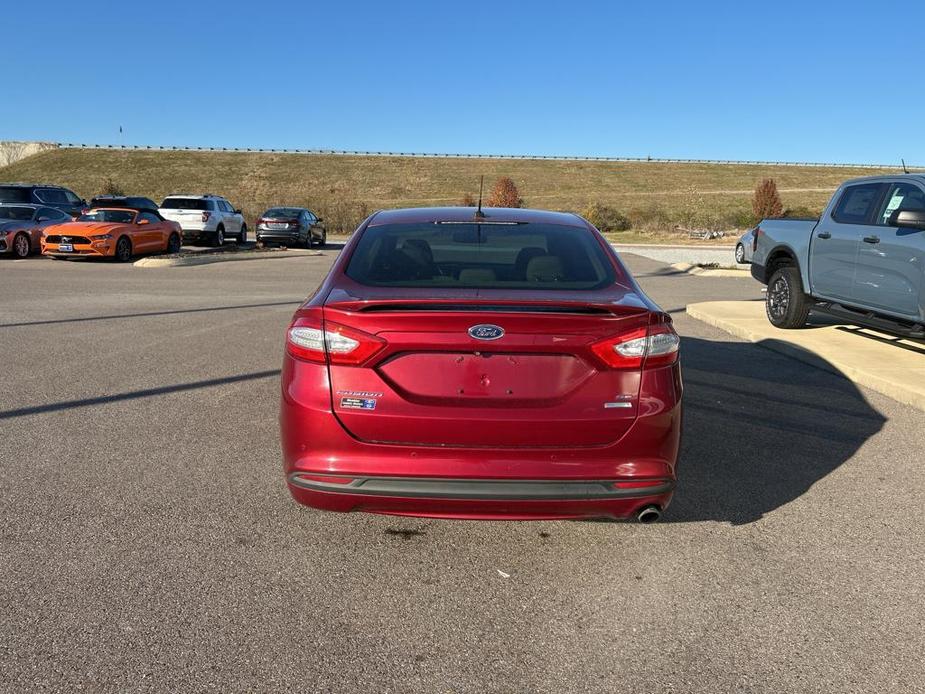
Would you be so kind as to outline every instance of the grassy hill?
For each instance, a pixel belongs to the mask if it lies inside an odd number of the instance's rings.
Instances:
[[[87,197],[100,192],[108,177],[127,193],[145,195],[157,200],[171,192],[207,192],[224,195],[243,208],[251,220],[266,208],[278,204],[306,205],[316,210],[336,230],[351,230],[368,211],[389,207],[457,204],[465,193],[477,194],[479,176],[485,174],[486,190],[499,175],[513,177],[527,206],[580,212],[593,202],[612,206],[630,219],[634,230],[648,234],[667,234],[677,224],[728,229],[745,227],[749,222],[751,194],[760,178],[775,178],[785,207],[820,211],[834,188],[845,179],[879,172],[859,169],[757,165],[432,158],[260,153],[143,151],[57,149],[32,156],[0,170],[0,181],[38,181],[62,184]]]

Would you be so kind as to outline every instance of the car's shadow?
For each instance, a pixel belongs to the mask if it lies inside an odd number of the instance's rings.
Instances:
[[[803,495],[812,485],[852,458],[856,451],[881,429],[886,419],[868,403],[856,387],[831,365],[823,364],[834,374],[748,343],[716,342],[695,338],[684,338],[682,351],[685,388],[685,404],[682,449],[678,468],[679,484],[673,503],[663,519],[668,522],[713,520],[741,524],[752,522]]]

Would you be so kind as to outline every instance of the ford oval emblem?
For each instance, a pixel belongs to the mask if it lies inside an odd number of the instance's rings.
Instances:
[[[505,334],[504,329],[498,326],[490,324],[481,324],[470,327],[468,330],[468,334],[475,339],[487,341],[499,339]]]

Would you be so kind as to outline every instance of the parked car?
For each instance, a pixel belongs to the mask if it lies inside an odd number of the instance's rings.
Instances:
[[[770,323],[781,328],[799,328],[805,325],[811,310],[823,311],[850,322],[916,338],[925,336],[925,174],[867,177],[846,182],[835,193],[819,220],[772,219],[762,221],[756,230],[757,242],[751,268],[754,278],[767,285],[766,310]]]
[[[746,264],[750,263],[754,251],[755,237],[754,233],[755,227],[746,231],[739,239],[735,248],[735,262],[739,264]]]
[[[159,208],[160,214],[165,218],[179,223],[183,231],[184,239],[202,239],[214,246],[223,246],[227,238],[235,238],[240,245],[247,242],[247,226],[240,210],[233,207],[228,200],[220,196],[208,194],[204,195],[172,194],[164,199]]]
[[[62,210],[73,218],[79,216],[87,207],[87,202],[70,190],[61,186],[46,184],[14,183],[1,183],[0,188],[0,204],[37,204]]]
[[[289,245],[303,245],[310,248],[316,243],[323,246],[326,242],[326,231],[322,223],[322,219],[306,208],[294,207],[273,207],[264,212],[257,221],[256,234],[258,243],[263,242],[281,243]]]
[[[48,227],[42,241],[42,254],[58,258],[83,257],[109,257],[121,262],[127,262],[136,254],[165,252],[174,254],[180,250],[182,242],[180,225],[175,222],[164,219],[155,211],[125,207],[92,208],[75,221]]]
[[[10,254],[18,258],[24,258],[40,250],[40,243],[43,232],[48,226],[72,220],[63,210],[35,204],[0,204],[0,254]]]
[[[654,522],[673,497],[680,430],[682,389],[677,336],[670,317],[647,298],[600,232],[577,215],[525,209],[489,209],[476,218],[471,208],[427,208],[377,212],[360,225],[320,287],[296,312],[287,332],[281,383],[281,437],[287,486],[297,502],[320,509],[453,518],[634,518]]]
[[[158,212],[158,207],[157,203],[149,198],[141,196],[125,196],[105,194],[93,197],[90,202],[90,207],[94,208],[113,207],[127,207],[138,210],[148,210]]]

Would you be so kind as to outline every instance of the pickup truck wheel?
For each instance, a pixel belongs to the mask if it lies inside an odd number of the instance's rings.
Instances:
[[[800,276],[798,269],[791,266],[785,266],[775,271],[772,275],[768,284],[766,298],[766,311],[769,321],[776,327],[784,329],[802,328],[806,323],[812,303],[811,299],[803,292]]]

